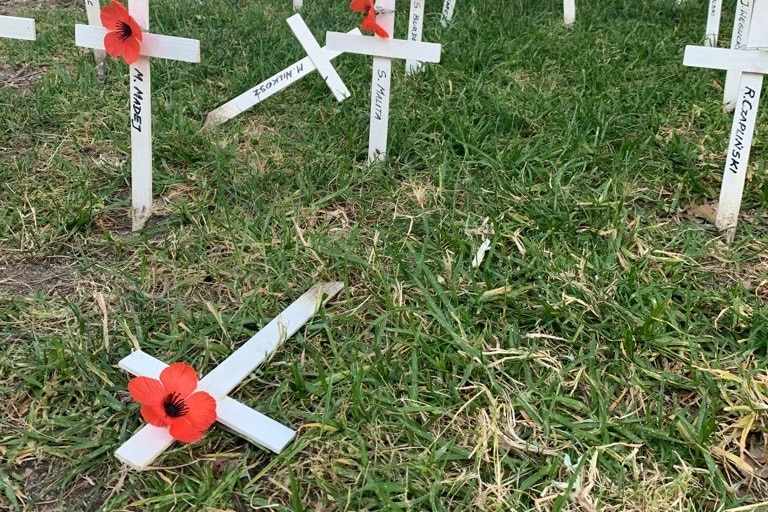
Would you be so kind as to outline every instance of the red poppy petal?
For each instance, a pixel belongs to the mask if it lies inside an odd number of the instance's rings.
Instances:
[[[140,43],[135,39],[131,37],[125,41],[123,58],[128,65],[133,64],[138,59],[140,52]]]
[[[193,426],[200,430],[206,430],[215,422],[217,417],[216,410],[216,402],[214,398],[206,392],[201,391],[193,393],[184,401],[190,410],[185,417]]]
[[[108,32],[104,38],[104,43],[105,49],[108,55],[112,57],[118,57],[123,54],[124,50],[124,44],[119,35],[115,32]]]
[[[161,407],[145,405],[141,407],[140,411],[141,415],[144,419],[148,423],[154,426],[160,427],[164,427],[168,425],[168,423],[166,419],[167,417]]]
[[[389,35],[386,30],[383,29],[379,24],[375,23],[373,29],[376,35],[377,35],[382,38],[387,38],[390,36]]]
[[[157,406],[161,405],[164,398],[167,393],[160,381],[147,377],[142,376],[133,378],[128,382],[128,391],[134,400],[143,405]]]
[[[364,12],[367,10],[373,10],[373,4],[372,0],[352,0],[350,4],[350,9],[355,12]]]
[[[196,428],[188,421],[186,417],[175,419],[171,422],[169,430],[170,435],[175,439],[182,442],[189,443],[195,442],[203,437],[204,433],[200,430]]]
[[[186,398],[196,389],[198,381],[195,370],[187,364],[182,362],[178,362],[170,365],[163,370],[160,375],[160,380],[165,387],[168,393],[179,393],[182,398]]]
[[[141,28],[132,16],[128,18],[127,22],[131,31],[131,37],[133,37],[139,41],[143,41],[143,33]]]
[[[102,8],[100,14],[102,25],[109,30],[116,30],[118,21],[125,21],[130,17],[127,9],[119,2],[115,0],[112,0],[111,5],[107,5]]]

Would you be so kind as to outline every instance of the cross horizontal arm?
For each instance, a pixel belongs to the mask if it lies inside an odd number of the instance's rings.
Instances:
[[[687,45],[685,51],[683,64],[687,66],[715,69],[744,71],[759,74],[768,74],[768,51],[740,49],[736,50],[730,49]]]
[[[0,38],[6,38],[28,40],[36,40],[35,19],[8,16],[0,16]]]
[[[295,431],[229,397],[225,397],[217,401],[217,421],[228,427],[255,444],[276,453],[280,453],[295,436]],[[116,458],[138,470],[145,469],[160,453],[171,445],[174,441],[166,428],[146,425],[115,452]],[[161,361],[141,351],[136,351],[118,362],[119,367],[134,375],[158,378],[160,373],[167,365]]]
[[[198,40],[147,33],[143,33],[143,38],[141,44],[140,55],[147,57],[153,57],[195,63],[200,63],[200,44]],[[95,49],[104,50],[104,36],[109,32],[105,27],[76,24],[75,29],[75,40],[77,46]]]
[[[440,62],[441,54],[441,44],[405,40],[377,38],[372,36],[360,36],[328,31],[326,35],[326,46],[330,50],[395,59],[410,59],[435,63]]]

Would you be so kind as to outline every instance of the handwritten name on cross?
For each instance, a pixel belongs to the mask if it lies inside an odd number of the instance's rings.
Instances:
[[[200,52],[199,41],[191,39],[153,34],[144,32],[139,59],[129,68],[130,92],[132,198],[132,226],[134,231],[141,229],[152,214],[152,151],[150,58],[155,57],[194,63],[200,62]],[[104,50],[104,37],[108,31],[102,26],[76,25],[75,36],[77,46],[93,49]],[[129,0],[128,9],[130,14],[144,31],[149,28],[149,13],[148,0]]]
[[[444,0],[443,6],[441,12],[441,25],[446,28],[451,21],[454,13],[455,5],[456,0]],[[383,7],[383,2],[377,2],[377,6]]]
[[[731,41],[731,49],[741,49],[746,45],[749,35],[755,0],[737,0],[736,12],[734,22]],[[730,112],[734,110],[738,96],[741,79],[741,72],[734,70],[727,70],[723,96],[723,106],[725,112]]]
[[[733,120],[717,212],[716,225],[724,234],[727,243],[733,242],[741,204],[759,103],[764,75],[768,73],[768,51],[753,49],[740,49],[736,50],[694,46],[686,46],[683,65],[726,70],[736,70],[743,73]],[[762,2],[755,5],[753,13],[753,27],[768,27],[768,2]],[[768,47],[768,33],[751,29],[746,48]]]
[[[338,101],[342,101],[351,95],[330,62],[343,52],[334,52],[320,47],[299,14],[294,14],[287,21],[291,29],[301,44],[308,56],[279,72],[233,99],[211,111],[206,118],[204,127],[211,127],[224,123],[260,103],[269,97],[293,84],[313,71],[317,69]],[[349,33],[360,35],[359,29],[354,29]]]
[[[203,378],[196,389],[207,391],[217,402],[217,421],[256,445],[279,454],[295,436],[295,431],[227,396],[230,392],[281,345],[316,314],[319,309],[343,289],[343,283],[337,282],[317,283]],[[146,424],[115,452],[117,458],[137,470],[146,469],[154,459],[174,442],[166,428]],[[158,378],[160,373],[167,365],[161,361],[141,351],[137,351],[118,362],[121,368],[134,375]]]
[[[332,32],[326,32],[326,47],[333,50],[373,56],[373,68],[368,159],[369,163],[385,158],[387,146],[391,79],[391,59],[413,59],[419,61],[436,63],[440,61],[441,45],[437,44],[387,38],[381,38],[377,36],[362,36]],[[394,18],[395,0],[381,0],[375,4],[377,9],[376,22],[390,34],[394,34]]]
[[[709,0],[708,11],[704,45],[706,46],[715,47],[717,44],[719,33],[719,29],[722,7],[722,0]]]
[[[425,0],[411,0],[409,15],[408,36],[408,40],[414,42],[420,42],[422,38],[424,15],[424,6]],[[406,74],[410,75],[422,72],[424,63],[420,61],[412,59],[406,59]]]
[[[0,16],[0,38],[5,38],[25,40],[36,40],[36,33],[35,20],[33,19],[8,16]]]

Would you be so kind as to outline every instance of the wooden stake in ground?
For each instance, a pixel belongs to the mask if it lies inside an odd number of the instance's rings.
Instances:
[[[424,6],[425,0],[411,0],[410,6],[408,32],[408,41],[421,42],[422,38],[424,14]],[[423,70],[424,63],[413,59],[406,59],[406,74],[410,75],[418,73]]]
[[[716,47],[717,45],[722,7],[722,0],[710,0],[709,2],[705,37],[704,46]]]
[[[745,49],[736,50],[690,46],[686,47],[683,65],[728,70],[736,70],[743,73],[734,115],[717,212],[716,225],[724,234],[727,243],[733,242],[748,168],[749,158],[762,87],[763,76],[768,73],[768,51],[748,48],[768,48],[768,32],[751,30]],[[754,27],[768,27],[768,2],[763,2],[755,5],[753,15]]]
[[[576,10],[575,0],[564,0],[563,6],[564,14],[564,25],[568,26],[575,24]]]
[[[194,63],[200,62],[200,54],[199,41],[190,39],[145,33],[141,44],[140,55],[137,61],[131,65],[129,71],[130,93],[131,146],[132,152],[131,164],[132,176],[132,226],[134,231],[141,229],[152,214],[152,150],[150,57],[155,57]],[[105,50],[104,41],[107,30],[102,26],[76,25],[76,45],[87,48]],[[149,28],[149,15],[148,0],[129,0],[129,13],[144,31]]]
[[[25,40],[36,40],[36,34],[35,19],[7,16],[0,16],[0,38],[5,38]]]
[[[746,44],[749,36],[754,4],[754,0],[737,0],[736,13],[731,41],[731,49],[742,49]],[[723,103],[724,111],[731,112],[734,110],[738,96],[741,79],[741,72],[734,70],[728,70],[726,74]]]
[[[368,163],[385,159],[387,148],[392,59],[412,59],[424,62],[439,62],[441,50],[440,44],[419,42],[372,36],[361,36],[327,31],[326,38],[327,49],[373,56],[373,73],[371,95],[370,127],[368,157]],[[380,0],[376,5],[376,22],[389,34],[394,34],[394,18],[395,0]]]
[[[197,391],[207,391],[216,401],[217,421],[258,446],[279,454],[295,436],[295,431],[227,396],[230,392],[283,343],[315,315],[319,308],[343,289],[343,282],[329,282],[316,284],[203,378],[199,382]],[[158,456],[174,442],[167,428],[145,425],[115,452],[116,457],[134,469],[143,470]],[[157,378],[167,364],[141,351],[137,351],[119,361],[119,366],[133,375]]]
[[[313,71],[318,69],[334,95],[338,101],[342,101],[351,95],[331,64],[331,61],[342,53],[330,51],[319,46],[299,14],[295,14],[287,20],[290,27],[308,54],[308,56],[281,71],[233,99],[210,112],[206,118],[205,127],[211,127],[224,123],[258,104],[274,94],[288,87]],[[349,33],[360,35],[359,29],[354,29]]]
[[[89,25],[97,26],[101,26],[100,17],[100,7],[99,0],[85,0],[85,4],[87,19]],[[93,54],[96,65],[97,77],[101,80],[106,76],[106,52],[103,50],[93,49]]]
[[[455,0],[444,0],[444,1],[441,13],[441,23],[443,27],[447,27],[451,21],[454,13],[455,5]],[[383,7],[383,2],[379,1],[376,5]]]

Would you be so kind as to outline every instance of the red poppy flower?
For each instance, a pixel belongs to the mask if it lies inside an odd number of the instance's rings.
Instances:
[[[361,12],[365,14],[364,18],[361,24],[361,28],[364,30],[373,30],[378,37],[386,38],[390,37],[387,31],[376,22],[376,12],[373,0],[352,0],[350,4],[350,9],[355,12]]]
[[[128,390],[133,398],[142,405],[140,412],[142,416],[149,424],[159,427],[169,426],[169,433],[174,439],[184,442],[191,443],[203,438],[203,431],[210,427],[216,420],[216,400],[205,391],[196,391],[198,380],[194,369],[185,363],[174,363],[164,369],[160,374],[160,380],[147,377],[135,377],[128,382]]]
[[[135,19],[131,17],[127,9],[118,0],[111,0],[111,4],[103,7],[100,14],[102,25],[109,30],[104,39],[104,43],[107,54],[113,57],[118,57],[122,55],[127,64],[132,64],[138,59],[142,37],[142,31]]]

